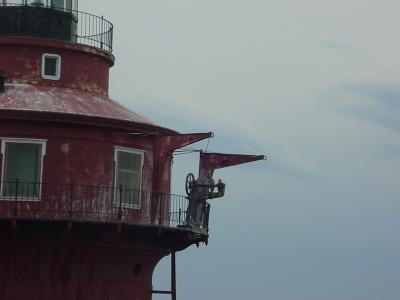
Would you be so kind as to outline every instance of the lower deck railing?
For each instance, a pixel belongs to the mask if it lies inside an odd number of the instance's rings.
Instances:
[[[11,217],[18,217],[31,218],[88,221],[119,222],[133,224],[149,224],[173,227],[186,225],[186,216],[188,205],[187,197],[173,194],[150,191],[127,189],[123,187],[85,185],[73,183],[42,183],[22,182],[17,180],[12,182],[0,182],[0,218]]]

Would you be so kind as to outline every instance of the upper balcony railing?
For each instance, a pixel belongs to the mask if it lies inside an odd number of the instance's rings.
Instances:
[[[30,36],[47,38],[67,41],[92,46],[104,50],[108,52],[112,52],[113,42],[113,24],[102,17],[79,11],[73,8],[75,6],[65,7],[59,7],[55,6],[55,1],[48,0],[40,1],[15,0],[11,3],[5,0],[0,0],[0,35],[7,36]]]
[[[36,183],[15,181],[13,182],[1,182],[0,209],[0,217],[14,217],[47,219],[110,222],[121,222],[131,224],[152,224],[163,225],[172,227],[184,224],[186,215],[187,201],[186,197],[177,195],[147,191],[127,189],[120,187],[85,185],[73,183]]]
[[[23,218],[47,220],[61,220],[103,222],[118,222],[129,224],[156,225],[170,227],[178,227],[188,225],[186,216],[189,202],[187,197],[178,195],[150,191],[127,189],[123,187],[85,185],[73,183],[38,183],[22,182],[17,180],[13,182],[0,182],[0,218]],[[199,227],[208,231],[208,223],[209,205],[204,205],[204,221]]]

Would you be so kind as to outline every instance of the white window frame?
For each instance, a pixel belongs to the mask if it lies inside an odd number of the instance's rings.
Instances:
[[[60,80],[61,76],[61,56],[57,54],[44,53],[42,56],[42,67],[41,74],[43,79],[52,80]],[[55,76],[47,75],[45,73],[45,67],[46,57],[51,58],[55,58],[57,59],[56,68],[56,74]]]
[[[129,153],[138,154],[141,156],[140,175],[139,184],[139,197],[138,204],[127,204],[122,202],[121,205],[122,208],[126,208],[139,209],[141,208],[142,192],[141,194],[142,189],[143,171],[144,161],[144,157],[145,151],[137,149],[115,146],[114,149],[114,184],[115,188],[114,195],[114,205],[116,206],[120,206],[119,199],[117,199],[117,192],[119,188],[117,185],[118,163],[118,152],[125,152]]]
[[[43,182],[42,181],[43,175],[43,168],[44,158],[46,154],[46,148],[47,140],[39,139],[35,139],[13,138],[4,138],[0,137],[1,143],[1,147],[0,152],[2,156],[1,184],[0,187],[0,200],[7,200],[9,201],[12,196],[7,196],[3,195],[4,190],[5,168],[5,156],[6,144],[9,143],[34,144],[38,144],[41,145],[42,150],[40,162],[39,183]],[[17,197],[18,201],[41,201],[41,195],[42,185],[39,185],[38,197]]]

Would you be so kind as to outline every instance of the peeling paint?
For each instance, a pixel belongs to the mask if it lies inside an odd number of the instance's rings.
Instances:
[[[61,145],[61,151],[66,155],[68,155],[70,151],[70,145],[69,143],[65,143]]]
[[[114,64],[114,57],[109,55],[105,55],[104,52],[92,47],[79,45],[71,47],[70,43],[59,41],[53,41],[49,40],[20,38],[18,39],[2,36],[0,39],[0,56],[2,60],[2,69],[8,77],[8,81],[11,82],[16,79],[30,84],[71,88],[75,88],[104,95],[108,95],[109,75],[109,68]],[[42,78],[41,73],[41,61],[43,53],[55,53],[61,56],[62,60],[61,69],[61,76],[60,80],[47,80]]]
[[[35,111],[74,114],[88,116],[94,116],[135,122],[154,126],[156,124],[146,118],[119,105],[109,99],[108,97],[93,93],[73,89],[54,87],[44,87],[36,85],[22,84],[6,84],[6,93],[0,94],[0,110],[16,110]]]

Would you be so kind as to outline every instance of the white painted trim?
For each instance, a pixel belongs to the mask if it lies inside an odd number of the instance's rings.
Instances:
[[[56,54],[44,53],[42,56],[42,61],[41,74],[43,79],[52,80],[60,80],[61,76],[61,56]],[[45,72],[45,58],[47,57],[51,58],[55,58],[57,59],[56,68],[56,76],[46,75]]]
[[[136,154],[139,154],[141,158],[140,176],[139,189],[140,193],[139,194],[139,204],[129,205],[125,204],[121,204],[121,207],[126,208],[140,209],[141,207],[141,203],[142,197],[141,193],[142,189],[143,170],[144,160],[145,151],[137,149],[127,148],[116,146],[114,148],[114,184],[115,188],[114,195],[114,205],[119,206],[119,203],[117,198],[116,200],[117,194],[118,186],[116,186],[117,182],[118,164],[118,152],[124,152]]]
[[[39,144],[42,146],[42,154],[40,168],[39,182],[42,182],[44,158],[46,154],[46,148],[47,140],[41,139],[34,139],[14,138],[10,138],[0,137],[1,143],[2,166],[1,173],[0,197],[0,200],[4,200],[3,190],[4,186],[4,181],[5,173],[4,175],[5,169],[5,153],[6,143],[10,143]],[[41,186],[42,188],[41,184],[38,192],[39,196],[38,198],[27,198],[27,201],[35,201],[40,200],[41,192]]]
[[[1,154],[4,154],[5,150],[5,142],[18,143],[23,143],[38,144],[42,144],[43,148],[42,149],[43,156],[46,155],[46,144],[48,140],[46,139],[34,139],[18,138],[0,137],[1,143]]]

